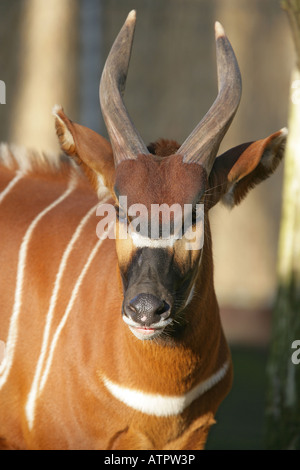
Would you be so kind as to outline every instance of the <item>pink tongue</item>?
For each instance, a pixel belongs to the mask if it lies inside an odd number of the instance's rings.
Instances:
[[[144,334],[149,334],[154,332],[155,330],[152,328],[137,328],[138,331],[143,333]]]

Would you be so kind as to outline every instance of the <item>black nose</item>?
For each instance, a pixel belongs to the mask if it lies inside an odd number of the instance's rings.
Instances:
[[[170,314],[170,305],[166,302],[151,294],[146,294],[142,293],[130,300],[128,304],[124,306],[125,314],[134,321],[139,323],[145,326],[149,326],[160,321],[168,318]]]

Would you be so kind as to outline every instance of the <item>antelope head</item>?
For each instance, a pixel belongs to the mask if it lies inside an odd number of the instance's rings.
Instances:
[[[274,171],[283,155],[286,131],[282,130],[262,140],[241,145],[216,158],[220,144],[236,113],[241,97],[241,76],[235,55],[220,23],[215,23],[215,33],[218,79],[218,95],[210,109],[182,145],[169,141],[160,141],[147,147],[135,127],[124,104],[123,97],[133,41],[136,17],[134,10],[129,15],[111,49],[104,68],[100,84],[100,102],[111,144],[93,131],[71,121],[59,107],[55,109],[57,133],[63,150],[81,163],[96,190],[103,184],[109,189],[114,200],[118,216],[116,224],[116,248],[123,289],[122,317],[135,336],[140,339],[158,338],[163,341],[182,334],[187,326],[195,289],[206,304],[201,309],[209,309],[208,290],[214,298],[212,267],[211,243],[209,233],[208,210],[220,200],[231,206],[237,204],[253,186],[263,180]],[[170,232],[167,238],[162,237],[164,226],[164,212],[172,207],[179,209],[169,212]],[[128,226],[134,226],[138,205],[139,226],[144,230],[128,230]],[[204,242],[193,246],[191,234],[204,238]],[[158,221],[157,236],[152,238],[153,220]],[[199,207],[205,211],[196,212]],[[191,223],[184,223],[188,217]],[[182,236],[176,236],[178,230]]]

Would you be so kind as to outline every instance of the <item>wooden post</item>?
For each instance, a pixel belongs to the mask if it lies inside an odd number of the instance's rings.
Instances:
[[[273,327],[271,345],[267,371],[268,376],[266,414],[266,446],[270,449],[300,449],[300,0],[286,0],[282,2],[282,6],[287,12],[291,27],[296,50],[297,59],[292,76],[289,109],[289,134],[285,156],[285,168],[282,215],[278,260],[278,292],[273,317]]]
[[[55,131],[52,110],[54,104],[62,104],[70,116],[76,120],[77,73],[78,55],[77,51],[78,25],[78,0],[52,0],[48,2],[37,0],[28,0],[22,3],[23,15],[21,20],[18,71],[20,78],[19,82],[14,91],[14,100],[7,100],[7,105],[13,118],[10,133],[10,141],[18,145],[56,154],[60,151]]]

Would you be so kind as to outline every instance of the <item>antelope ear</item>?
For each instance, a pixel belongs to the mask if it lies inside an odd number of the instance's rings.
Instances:
[[[97,191],[104,185],[113,193],[114,176],[115,170],[112,149],[110,143],[104,138],[92,130],[86,127],[71,121],[66,115],[61,107],[57,105],[53,109],[53,114],[55,117],[55,126],[60,145],[62,149],[67,155],[71,157],[80,165],[82,165],[84,171]]]
[[[227,206],[231,208],[235,205],[239,204],[246,195],[248,191],[271,175],[275,170],[283,157],[288,131],[284,128],[264,139],[240,145],[229,150],[216,159],[209,177],[209,189],[208,205],[211,207],[220,200]]]

